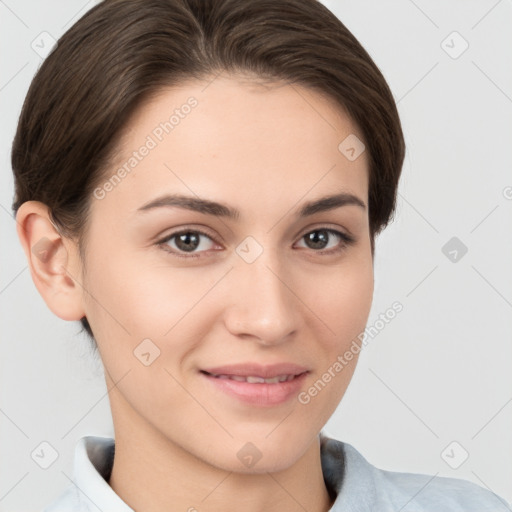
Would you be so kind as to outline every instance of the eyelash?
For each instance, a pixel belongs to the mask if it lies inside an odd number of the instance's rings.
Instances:
[[[205,236],[214,242],[217,243],[210,234],[200,229],[195,228],[193,229],[183,229],[170,234],[163,239],[157,242],[156,245],[166,252],[174,256],[181,258],[200,258],[203,251],[196,253],[177,252],[176,250],[171,250],[166,244],[175,237],[182,234],[191,233],[203,235]],[[320,227],[307,232],[302,235],[301,240],[307,235],[319,231],[325,231],[338,237],[341,241],[337,248],[325,250],[318,250],[310,249],[314,252],[321,255],[332,255],[337,254],[343,251],[348,247],[354,244],[356,240],[351,236],[332,228]]]

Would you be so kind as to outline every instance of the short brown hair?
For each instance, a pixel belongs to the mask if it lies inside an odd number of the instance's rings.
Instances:
[[[335,100],[351,117],[361,130],[369,156],[369,222],[372,256],[374,252],[374,238],[389,222],[394,214],[397,190],[405,153],[405,146],[398,112],[391,92],[383,76],[367,52],[339,19],[317,0],[104,0],[89,11],[59,39],[56,47],[43,63],[33,79],[23,106],[12,148],[12,164],[15,182],[15,196],[12,207],[15,214],[22,203],[29,200],[41,201],[49,207],[52,219],[64,235],[77,238],[82,249],[93,189],[103,178],[123,128],[139,105],[160,89],[194,79],[202,79],[220,71],[239,72],[271,80],[281,80],[311,88]],[[89,337],[95,338],[85,316],[81,322]]]

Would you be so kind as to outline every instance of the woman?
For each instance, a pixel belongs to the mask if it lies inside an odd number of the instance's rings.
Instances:
[[[114,423],[115,439],[86,436],[76,446],[74,484],[45,511],[74,510],[142,511],[185,510],[356,510],[496,510],[498,496],[463,480],[384,471],[371,466],[355,448],[320,433],[344,395],[354,371],[372,300],[374,239],[392,218],[405,148],[399,117],[389,87],[370,57],[338,19],[315,0],[106,0],[89,11],[61,38],[34,78],[24,105],[12,151],[18,233],[29,262],[33,279],[49,308],[63,320],[80,320],[102,358]]]

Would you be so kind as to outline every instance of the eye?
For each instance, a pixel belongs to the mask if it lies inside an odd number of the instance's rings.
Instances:
[[[194,229],[186,229],[173,233],[172,233],[156,244],[161,247],[161,248],[179,257],[199,257],[199,254],[194,254],[194,252],[202,252],[207,251],[216,245],[210,235],[200,230]],[[205,242],[201,240],[203,238],[209,240],[209,242]]]
[[[326,252],[330,254],[337,253],[343,250],[347,247],[355,242],[354,238],[337,230],[326,228],[318,228],[303,235],[301,239],[305,241],[307,248],[311,248],[315,250],[315,252],[322,254]]]
[[[212,249],[215,250],[216,243],[210,235],[202,230],[194,229],[183,229],[170,234],[155,244],[175,256],[187,258],[196,258],[201,256],[201,253],[206,252]],[[319,254],[334,254],[342,251],[347,247],[355,242],[354,238],[337,230],[322,227],[311,231],[301,237],[301,241],[304,240],[306,244],[306,249],[310,249]]]

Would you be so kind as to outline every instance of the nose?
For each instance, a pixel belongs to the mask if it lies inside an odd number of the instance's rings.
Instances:
[[[284,265],[272,257],[269,251],[264,251],[255,262],[249,263],[241,259],[235,262],[235,268],[229,273],[230,278],[227,284],[228,304],[224,311],[224,319],[225,325],[229,332],[237,337],[251,338],[261,345],[276,345],[291,339],[292,335],[298,331],[301,321],[300,310],[301,302],[294,292],[290,274],[283,269]]]

